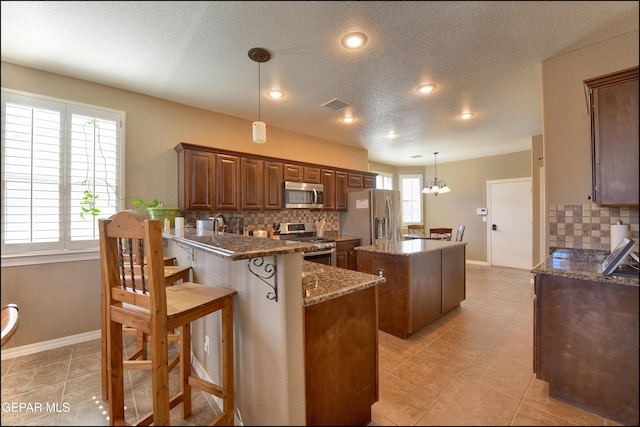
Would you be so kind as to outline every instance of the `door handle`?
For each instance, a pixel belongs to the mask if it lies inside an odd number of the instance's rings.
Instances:
[[[495,230],[493,231],[497,230],[497,225],[496,224],[492,224],[492,230]]]

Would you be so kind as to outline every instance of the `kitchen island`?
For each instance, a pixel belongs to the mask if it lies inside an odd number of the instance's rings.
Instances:
[[[315,423],[311,417],[319,413],[332,411],[316,394],[328,385],[322,372],[330,365],[343,377],[341,394],[334,393],[333,398],[342,400],[352,408],[340,416],[346,417],[355,412],[364,417],[370,416],[371,396],[377,400],[377,336],[368,335],[366,346],[358,351],[369,359],[368,378],[364,383],[356,384],[364,398],[360,400],[348,394],[353,385],[348,374],[352,365],[344,364],[343,349],[338,346],[357,338],[358,329],[325,330],[333,322],[360,324],[376,319],[375,304],[376,286],[385,280],[379,277],[303,261],[302,252],[310,247],[303,243],[215,232],[198,233],[194,228],[164,234],[165,255],[176,256],[178,265],[192,265],[193,281],[207,285],[221,285],[238,291],[234,307],[234,338],[235,392],[238,420],[247,425],[302,425]],[[220,320],[215,314],[192,324],[194,368],[216,381],[220,371],[217,343],[219,338]],[[348,307],[346,318],[332,317],[332,312],[343,303]],[[334,415],[333,424],[350,424],[350,418],[342,421]],[[210,352],[204,352],[205,337],[210,337]],[[354,357],[349,363],[365,364]],[[310,348],[310,343],[318,343],[315,350]],[[309,378],[310,371],[315,377]]]
[[[387,279],[385,283],[378,286],[379,300],[379,329],[400,338],[405,339],[423,327],[433,322],[460,305],[466,296],[465,243],[434,240],[416,239],[397,242],[356,247],[358,271],[381,276]]]
[[[602,275],[602,262],[608,253],[602,251],[571,249],[554,249],[550,257],[531,270],[535,275],[534,330],[534,371],[537,378],[549,382],[549,396],[626,425],[638,425],[639,421],[639,297],[639,279]]]

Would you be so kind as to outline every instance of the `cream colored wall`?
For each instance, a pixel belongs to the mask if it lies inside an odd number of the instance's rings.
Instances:
[[[94,83],[2,62],[1,67],[2,87],[126,111],[126,207],[131,208],[131,200],[157,198],[169,205],[177,206],[177,154],[173,148],[180,142],[184,142],[243,152],[314,163],[341,168],[368,171],[368,151],[275,128],[269,126],[267,144],[254,144],[251,140],[251,121],[244,120]],[[2,267],[2,305],[12,302],[20,307],[20,327],[4,349],[100,330],[100,308],[99,261],[85,261],[19,267]]]
[[[542,62],[543,87],[543,113],[544,155],[547,204],[591,204],[587,197],[591,194],[591,157],[589,113],[583,84],[584,80],[635,66],[639,64],[639,35],[638,30]]]

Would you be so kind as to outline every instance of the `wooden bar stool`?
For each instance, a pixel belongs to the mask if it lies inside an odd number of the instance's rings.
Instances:
[[[192,268],[189,266],[175,266],[175,257],[164,257],[164,269],[165,285],[170,286],[180,282],[190,282]],[[128,326],[123,326],[123,333],[127,335],[136,335],[136,350],[124,362],[124,369],[134,368],[137,365],[129,362],[141,359],[147,359],[148,355],[146,343],[150,341],[149,336],[140,331]],[[106,337],[106,314],[103,306],[101,323],[102,337],[102,400],[108,400],[108,371]],[[170,333],[169,338],[170,342],[174,342],[179,341],[179,335],[174,333]],[[178,360],[175,357],[170,364],[170,371],[177,364]],[[105,304],[104,292],[102,292],[102,304]]]
[[[100,220],[100,240],[101,270],[105,301],[107,357],[109,365],[108,396],[111,425],[124,425],[124,396],[123,325],[128,325],[142,331],[150,337],[151,360],[138,361],[141,367],[151,369],[153,396],[153,412],[140,420],[136,425],[170,425],[170,410],[182,402],[182,418],[188,418],[191,413],[191,387],[195,387],[220,398],[223,402],[222,414],[212,421],[211,425],[234,425],[233,328],[233,298],[236,290],[187,282],[166,286],[165,281],[162,240],[162,224],[160,220],[147,220],[132,211],[122,211],[105,220]],[[191,373],[190,332],[190,323],[220,310],[222,322],[221,384],[214,384]],[[168,358],[168,333],[179,328],[180,342],[179,362],[180,366],[180,391],[173,396],[169,395],[168,375],[170,366]],[[134,264],[132,255],[136,250],[144,254],[147,262],[140,265]]]

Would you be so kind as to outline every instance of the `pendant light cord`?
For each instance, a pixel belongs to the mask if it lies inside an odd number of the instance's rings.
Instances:
[[[261,63],[259,62],[258,61],[259,67],[258,86],[259,86],[258,97],[259,116],[258,121],[262,121],[259,119],[261,118],[260,103],[261,84],[260,80],[260,67]]]

